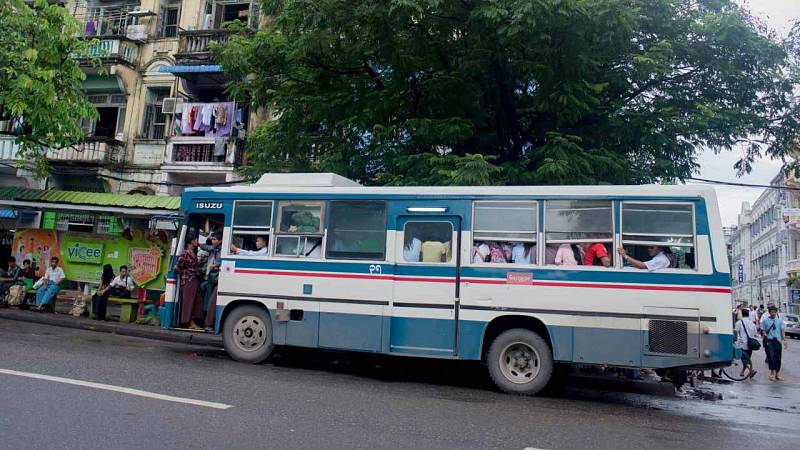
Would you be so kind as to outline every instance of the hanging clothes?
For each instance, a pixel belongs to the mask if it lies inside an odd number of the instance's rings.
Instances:
[[[215,138],[213,155],[216,157],[222,157],[226,156],[226,137],[217,136]]]

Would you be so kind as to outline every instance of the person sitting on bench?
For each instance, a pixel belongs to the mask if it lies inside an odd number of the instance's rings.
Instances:
[[[111,284],[110,297],[119,298],[131,298],[135,285],[132,278],[129,276],[127,266],[123,265],[119,268],[120,272],[118,276],[114,278]]]
[[[48,305],[54,301],[60,289],[60,283],[64,280],[65,276],[63,269],[58,266],[60,258],[54,257],[50,261],[50,265],[47,269],[44,276],[37,282],[38,286],[36,294],[36,311],[43,312]]]

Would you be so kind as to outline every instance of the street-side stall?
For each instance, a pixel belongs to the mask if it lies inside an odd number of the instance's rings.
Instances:
[[[81,300],[85,303],[100,282],[104,266],[109,265],[118,275],[122,266],[126,266],[135,288],[129,301],[119,300],[121,321],[131,321],[144,311],[147,303],[157,303],[165,287],[165,276],[169,263],[170,245],[175,232],[169,218],[177,215],[180,199],[175,197],[21,189],[17,188],[0,188],[0,208],[25,212],[27,220],[18,220],[11,241],[9,256],[13,256],[20,265],[29,260],[37,277],[43,276],[50,261],[55,257],[65,276],[59,298],[65,302]],[[31,214],[35,214],[36,219],[30,220]],[[148,312],[157,310],[149,307]]]

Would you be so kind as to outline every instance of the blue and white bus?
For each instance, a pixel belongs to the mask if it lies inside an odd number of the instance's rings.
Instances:
[[[420,357],[482,361],[499,389],[510,393],[537,394],[548,382],[558,364],[583,364],[630,368],[712,368],[728,365],[733,355],[729,264],[714,190],[700,186],[366,187],[333,174],[268,174],[252,186],[187,189],[181,203],[186,220],[175,249],[179,256],[188,230],[209,221],[223,231],[222,258],[215,312],[215,332],[222,333],[227,353],[236,360],[253,363],[264,361],[276,346],[295,346]],[[164,325],[177,327],[181,302],[176,275],[168,275]],[[670,266],[651,271],[626,264],[618,249],[643,262],[655,248],[665,250]]]

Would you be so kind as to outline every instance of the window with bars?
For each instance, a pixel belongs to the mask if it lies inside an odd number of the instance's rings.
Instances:
[[[177,36],[180,9],[178,4],[171,4],[161,8],[161,13],[159,16],[158,36],[164,38],[172,38]]]
[[[148,102],[145,107],[143,125],[142,136],[147,139],[164,139],[167,117],[163,112],[163,105],[164,99],[169,95],[169,89],[149,89],[148,96]]]

